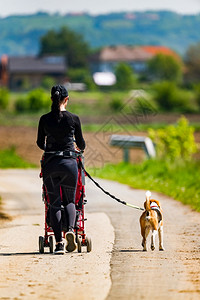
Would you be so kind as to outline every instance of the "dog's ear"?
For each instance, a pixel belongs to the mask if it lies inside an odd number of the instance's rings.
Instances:
[[[155,201],[160,209],[161,207],[161,206],[158,200],[154,200],[154,203]]]
[[[144,203],[144,207],[146,210],[146,200]]]

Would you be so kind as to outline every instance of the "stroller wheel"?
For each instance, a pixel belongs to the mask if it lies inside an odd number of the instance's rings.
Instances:
[[[49,245],[50,253],[53,253],[53,236],[50,236],[49,239]]]
[[[39,252],[43,254],[44,252],[44,240],[43,236],[39,236]]]
[[[77,237],[77,247],[78,253],[81,253],[81,249],[82,251],[81,246],[81,237]]]
[[[87,252],[91,252],[92,248],[92,243],[91,238],[87,237],[86,236],[86,240]]]

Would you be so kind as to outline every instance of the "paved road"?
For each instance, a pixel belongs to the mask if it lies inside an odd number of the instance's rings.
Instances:
[[[37,239],[43,229],[43,206],[41,202],[41,182],[38,178],[38,171],[32,170],[9,170],[0,172],[0,193],[6,200],[6,207],[12,215],[16,216],[12,222],[4,224],[0,230],[0,262],[1,266],[0,275],[0,299],[54,299],[64,296],[68,299],[80,299],[80,292],[83,299],[180,299],[200,299],[200,248],[200,236],[199,232],[200,224],[199,214],[194,212],[177,202],[164,196],[153,193],[154,198],[160,199],[164,212],[164,244],[166,251],[160,253],[158,250],[145,252],[142,251],[139,223],[140,211],[129,208],[114,201],[99,190],[88,179],[86,187],[88,202],[86,209],[88,220],[86,224],[87,234],[91,235],[93,242],[93,250],[90,254],[84,253],[65,254],[64,258],[48,255],[39,255],[37,248]],[[98,179],[105,189],[128,202],[143,206],[145,191],[131,189],[125,185]],[[55,278],[59,279],[59,286],[54,284]]]
[[[199,231],[200,227],[200,221],[199,214],[192,211],[178,202],[156,193],[152,193],[153,198],[160,200],[164,213],[164,245],[166,250],[163,253],[156,250],[152,252],[149,245],[148,252],[142,252],[139,219],[141,212],[119,204],[111,199],[102,197],[102,194],[97,193],[95,198],[101,206],[96,207],[96,203],[91,201],[90,211],[102,211],[106,212],[110,219],[115,231],[115,241],[111,261],[111,270],[112,286],[106,299],[170,299],[200,299],[200,235]],[[145,191],[134,190],[125,185],[97,179],[107,190],[128,202],[139,206],[143,206]],[[88,192],[89,196],[92,190],[96,188],[90,184]]]

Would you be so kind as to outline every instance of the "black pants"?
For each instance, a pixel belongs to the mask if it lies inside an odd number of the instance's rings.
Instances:
[[[64,207],[65,213],[67,217],[69,227],[74,227],[76,218],[75,197],[76,189],[78,177],[78,169],[76,159],[70,158],[66,158],[55,156],[54,158],[46,157],[44,161],[43,171],[43,175],[44,183],[46,187],[50,202],[50,220],[53,231],[55,236],[56,242],[60,242],[62,239],[62,234],[61,211],[61,189],[62,191],[62,204]]]

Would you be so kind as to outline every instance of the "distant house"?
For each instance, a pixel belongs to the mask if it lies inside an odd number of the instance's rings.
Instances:
[[[141,73],[145,71],[147,66],[147,61],[157,54],[161,53],[167,55],[171,55],[177,58],[179,57],[175,52],[170,49],[166,47],[160,46],[109,46],[103,48],[99,51],[94,54],[90,57],[90,67],[93,74],[97,72],[114,72],[115,67],[118,63],[123,62],[129,64],[136,73]]]
[[[66,70],[67,68],[64,57],[60,56],[30,57],[31,56],[23,57],[8,57],[4,55],[1,59],[0,77],[1,85],[6,86],[12,90],[18,90],[22,89],[25,85],[31,88],[39,87],[44,77],[51,77],[55,79],[55,83],[63,81],[66,74]]]

